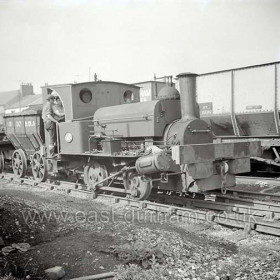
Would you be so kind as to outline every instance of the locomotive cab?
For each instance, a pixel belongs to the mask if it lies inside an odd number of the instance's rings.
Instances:
[[[96,110],[103,107],[131,103],[140,102],[140,98],[139,87],[122,83],[111,82],[107,81],[98,81],[96,82],[91,82],[67,84],[48,86],[42,87],[43,101],[44,103],[49,93],[55,90],[60,97],[64,106],[65,114],[65,121],[84,120],[82,119],[92,118]]]
[[[98,109],[105,106],[139,102],[140,98],[139,87],[121,83],[102,81],[98,81],[96,82],[91,82],[46,86],[42,88],[44,102],[49,94],[53,91],[57,93],[61,100],[65,111],[65,122],[59,123],[57,130],[57,142],[58,152],[61,154],[82,154],[89,151],[89,146],[88,141],[91,133],[94,129],[92,122],[94,114]],[[46,137],[46,147],[49,147],[49,137]]]

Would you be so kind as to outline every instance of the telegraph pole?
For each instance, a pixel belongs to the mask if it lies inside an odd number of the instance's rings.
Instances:
[[[20,82],[19,96],[19,112],[21,112],[21,90],[23,83],[21,80],[18,80],[19,84]]]

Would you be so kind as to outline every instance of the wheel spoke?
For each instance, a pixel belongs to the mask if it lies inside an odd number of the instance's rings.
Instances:
[[[36,176],[38,178],[40,178],[40,171],[41,170],[37,169]]]

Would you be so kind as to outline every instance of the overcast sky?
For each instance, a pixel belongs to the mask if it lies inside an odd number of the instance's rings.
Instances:
[[[92,74],[96,72],[100,79],[122,82],[138,82],[152,79],[154,72],[158,75],[175,75],[181,72],[189,71],[200,73],[276,61],[280,60],[280,0],[258,0],[233,1],[203,0],[159,1],[151,0],[147,1],[111,0],[90,1],[82,0],[28,0],[24,1],[0,0],[0,91],[18,89],[21,82],[30,82],[34,85],[36,93],[40,93],[40,87],[46,83],[52,84],[72,82],[76,79],[80,82],[89,80],[89,66]]]

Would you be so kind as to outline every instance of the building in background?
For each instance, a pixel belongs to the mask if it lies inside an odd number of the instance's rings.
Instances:
[[[35,110],[42,109],[42,94],[37,94],[33,95],[29,95],[25,96],[21,99],[21,101],[18,100],[5,109],[5,114],[12,113],[16,113],[21,112],[26,110],[31,109]]]
[[[19,90],[5,91],[7,92],[0,92],[0,125],[3,125],[3,115],[5,114],[5,110],[11,106],[16,103],[18,103],[18,107],[20,112],[22,107],[21,102],[28,96],[36,95],[34,94],[33,87],[31,83],[26,83],[28,84],[21,84]]]
[[[140,102],[141,102],[149,101],[157,99],[158,94],[159,92],[166,84],[165,82],[153,81],[147,81],[143,82],[135,83],[132,85],[139,86],[140,88]]]

